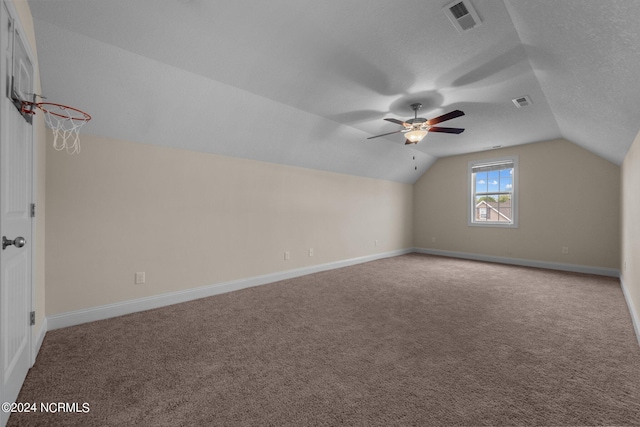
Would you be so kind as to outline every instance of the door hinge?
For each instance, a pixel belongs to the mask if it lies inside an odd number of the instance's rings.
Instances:
[[[30,314],[30,326],[36,325],[35,324],[35,311],[31,311]]]
[[[30,208],[30,214],[33,219],[36,215],[36,205],[35,203],[31,203]]]

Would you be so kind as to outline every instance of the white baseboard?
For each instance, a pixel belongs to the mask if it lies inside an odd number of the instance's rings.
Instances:
[[[48,316],[43,321],[34,341],[33,361],[34,363],[47,331],[115,317],[206,297],[242,289],[266,284],[319,272],[340,268],[385,258],[407,254],[413,252],[482,261],[574,272],[593,274],[615,277],[620,277],[620,272],[615,269],[529,260],[423,248],[412,248],[361,257],[340,261],[237,280],[191,289],[106,305]],[[635,332],[640,345],[640,319],[621,277],[622,290],[630,312]]]
[[[639,345],[640,343],[640,318],[632,300],[629,294],[628,290],[622,277],[620,277],[621,287],[631,316],[632,322]]]
[[[36,358],[39,352],[45,337],[46,333],[48,330],[48,324],[46,316],[42,322],[33,342],[32,357],[31,365],[35,364]]]
[[[402,255],[414,252],[412,248],[399,250],[339,261],[291,270],[220,283],[197,288],[174,292],[116,303],[48,316],[46,320],[49,330],[57,329],[157,308],[247,288],[266,284],[310,274],[349,266],[384,258]]]
[[[498,263],[556,270],[583,273],[614,277],[620,277],[620,271],[617,269],[570,264],[513,258],[461,252],[441,250],[425,248],[414,248],[415,252],[427,254],[481,261]]]

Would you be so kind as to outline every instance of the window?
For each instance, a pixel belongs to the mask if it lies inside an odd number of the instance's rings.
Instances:
[[[469,225],[482,226],[496,226],[517,227],[517,219],[516,191],[517,175],[517,156],[505,158],[470,162],[468,171],[470,187],[469,198]]]

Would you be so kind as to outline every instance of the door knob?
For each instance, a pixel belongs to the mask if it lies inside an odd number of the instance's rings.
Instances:
[[[18,237],[13,240],[7,239],[6,236],[3,236],[2,241],[2,249],[4,250],[8,246],[13,245],[19,248],[23,247],[26,243],[26,239],[22,237]]]

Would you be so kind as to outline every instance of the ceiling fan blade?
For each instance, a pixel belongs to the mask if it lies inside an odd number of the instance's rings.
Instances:
[[[401,132],[405,129],[401,129],[396,131],[383,134],[370,137],[366,138],[368,139],[371,139],[380,137],[397,133]]]
[[[427,123],[429,125],[433,125],[455,118],[465,115],[463,111],[459,110],[455,110],[450,112],[432,119],[428,120]]]
[[[460,128],[440,127],[430,127],[428,132],[439,132],[446,133],[459,134],[461,133],[466,129]]]
[[[406,123],[402,121],[397,119],[391,118],[385,118],[384,120],[398,124],[402,125],[403,127],[405,124]]]

